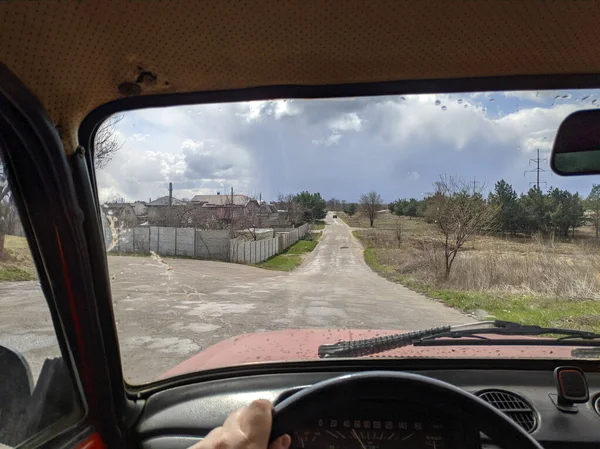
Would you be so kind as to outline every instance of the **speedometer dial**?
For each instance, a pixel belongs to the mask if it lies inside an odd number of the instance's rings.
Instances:
[[[448,430],[443,422],[435,418],[415,415],[394,416],[394,419],[369,419],[345,416],[321,418],[316,420],[313,426],[296,430],[293,436],[293,446],[298,449],[443,449],[450,449],[448,445]]]

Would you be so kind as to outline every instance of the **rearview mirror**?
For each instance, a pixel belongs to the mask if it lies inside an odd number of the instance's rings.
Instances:
[[[551,156],[550,165],[553,171],[562,176],[568,176],[600,174],[600,109],[575,111],[562,122],[557,132]]]

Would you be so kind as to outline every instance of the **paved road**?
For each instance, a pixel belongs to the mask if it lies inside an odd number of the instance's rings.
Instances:
[[[280,273],[243,265],[181,259],[164,260],[140,257],[109,256],[115,309],[125,370],[130,382],[149,380],[192,355],[223,339],[242,333],[293,328],[359,328],[412,330],[446,323],[455,324],[469,321],[468,317],[439,303],[375,275],[364,262],[361,245],[342,221],[329,217],[319,245],[306,259],[301,267],[290,273]],[[36,372],[45,356],[56,353],[50,321],[35,283],[0,284],[0,343],[22,349]]]

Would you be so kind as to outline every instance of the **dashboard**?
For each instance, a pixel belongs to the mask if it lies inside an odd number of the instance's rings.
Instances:
[[[395,449],[399,447],[410,449],[450,449],[456,447],[454,443],[460,440],[462,434],[459,422],[455,422],[450,416],[436,415],[415,405],[399,408],[397,403],[382,401],[361,401],[350,405],[347,410],[327,411],[294,431],[292,448],[303,449]]]
[[[316,408],[311,418],[298,424],[292,435],[293,449],[448,449],[468,447],[497,448],[491,440],[462,420],[449,403],[433,410],[424,408],[413,398],[408,401],[380,398],[356,401],[348,398],[347,406],[339,409],[323,404]],[[445,368],[442,361],[437,368],[400,370],[426,376],[449,383],[479,396],[506,414],[532,435],[544,448],[598,448],[600,441],[600,374],[595,367],[584,368],[589,388],[590,400],[586,403],[577,405],[577,413],[566,413],[558,409],[551,396],[557,391],[551,363],[544,369],[517,369],[514,361],[493,369],[473,368]],[[145,449],[171,449],[186,448],[198,441],[213,428],[221,425],[230,412],[259,398],[265,398],[277,403],[310,385],[351,372],[350,370],[332,370],[325,372],[296,372],[250,375],[181,386],[153,394],[146,400],[136,428],[141,447]]]

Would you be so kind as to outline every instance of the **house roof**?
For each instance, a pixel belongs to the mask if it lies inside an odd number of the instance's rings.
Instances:
[[[600,72],[600,53],[596,45],[600,40],[600,9],[595,1],[504,1],[393,0],[297,1],[259,0],[249,2],[199,1],[151,1],[90,0],[56,2],[22,1],[0,2],[0,60],[35,94],[55,124],[60,127],[68,152],[77,148],[77,129],[86,114],[104,104],[131,95],[152,95],[237,89],[261,86],[306,86],[393,81],[439,80],[557,74],[590,74]]]
[[[245,195],[233,194],[235,195],[196,195],[190,200],[194,203],[202,203],[208,205],[215,205],[219,206],[229,204],[231,204],[233,197],[233,205],[244,206],[252,199]]]
[[[165,196],[158,198],[151,202],[146,204],[148,206],[168,206],[169,204],[169,196]],[[187,203],[184,201],[173,197],[172,200],[172,205],[184,205]]]

